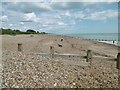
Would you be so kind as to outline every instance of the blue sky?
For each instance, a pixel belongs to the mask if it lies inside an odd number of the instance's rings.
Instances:
[[[37,31],[44,32],[60,34],[73,33],[117,33],[118,31],[118,3],[116,2],[53,2],[49,3],[33,2],[1,2],[2,7],[0,10],[0,11],[2,14],[0,17],[0,22],[2,23],[1,27],[4,28],[18,29],[22,31],[26,31],[28,29],[33,29]]]

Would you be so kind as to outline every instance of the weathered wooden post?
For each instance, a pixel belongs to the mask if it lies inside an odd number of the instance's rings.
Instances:
[[[54,47],[52,46],[50,46],[50,52],[51,58],[54,58]]]
[[[117,58],[117,63],[118,75],[118,85],[120,89],[120,53],[118,53]]]
[[[117,58],[117,69],[120,69],[120,53],[118,53]]]
[[[92,62],[92,56],[93,58],[92,52],[93,51],[89,50],[87,52],[87,57],[86,62],[90,62],[91,65]]]
[[[18,43],[18,51],[22,51],[23,47],[22,48],[22,43]]]

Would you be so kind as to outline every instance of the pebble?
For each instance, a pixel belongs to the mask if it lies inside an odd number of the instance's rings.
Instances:
[[[30,87],[34,88],[51,87],[51,86],[56,87],[58,86],[62,88],[65,87],[71,88],[78,87],[82,88],[89,87],[93,88],[106,87],[111,87],[115,88],[119,86],[116,83],[118,82],[118,78],[117,73],[118,73],[116,68],[115,63],[106,61],[98,61],[100,60],[93,61],[93,64],[92,69],[89,67],[83,67],[65,64],[64,64],[59,61],[63,58],[59,58],[59,60],[56,58],[52,59],[48,57],[50,56],[39,56],[38,58],[38,55],[34,56],[35,55],[29,55],[21,53],[17,53],[17,52],[13,54],[12,51],[8,53],[6,52],[3,53],[3,59],[4,57],[3,64],[4,69],[3,75],[4,83],[2,83],[2,86],[6,88],[9,87],[15,88],[18,87],[22,88],[22,87],[26,88]],[[9,58],[13,56],[12,60]],[[14,59],[13,55],[14,56],[16,57]],[[8,54],[6,57],[6,53]],[[8,55],[9,57],[7,57]],[[56,61],[57,59],[57,63]],[[19,60],[16,60],[17,59]]]
[[[12,60],[15,60],[15,58],[12,58]]]
[[[72,84],[75,85],[75,83]]]
[[[57,83],[54,83],[54,87],[58,86],[57,85]]]

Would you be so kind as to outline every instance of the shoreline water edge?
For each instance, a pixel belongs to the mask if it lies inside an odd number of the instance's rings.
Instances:
[[[84,40],[89,40],[96,41],[109,44],[117,46],[120,46],[119,34],[117,33],[102,33],[104,34],[98,33],[91,33],[93,34],[88,33],[86,34],[67,34],[65,35],[73,37]]]

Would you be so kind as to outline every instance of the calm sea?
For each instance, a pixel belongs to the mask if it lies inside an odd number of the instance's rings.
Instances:
[[[112,40],[118,41],[118,37],[120,34],[118,36],[118,33],[95,33],[89,34],[91,33],[83,34],[79,33],[81,34],[66,34],[69,36],[75,37],[83,39],[94,39],[103,40],[114,41]]]
[[[120,41],[120,37],[117,36],[120,36],[120,32],[119,34],[117,33],[91,33],[83,34],[79,33],[81,34],[77,33],[79,34],[68,34],[66,35],[70,36],[82,39],[87,39],[100,40],[98,41],[103,42],[116,45],[119,46],[120,46],[120,42],[117,41]],[[115,41],[114,43],[112,42]]]

